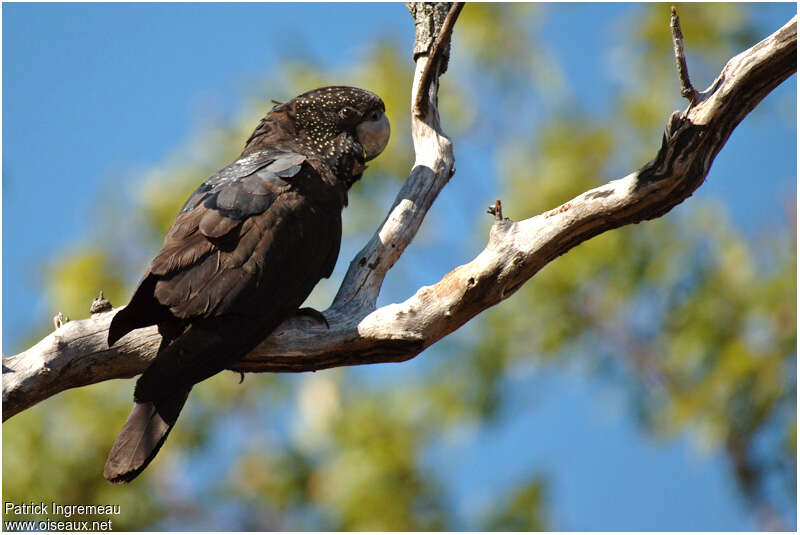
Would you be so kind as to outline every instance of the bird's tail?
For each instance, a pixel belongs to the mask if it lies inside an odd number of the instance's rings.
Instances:
[[[104,476],[112,483],[129,482],[140,474],[157,454],[175,423],[193,385],[218,373],[257,344],[264,331],[259,329],[260,324],[253,320],[232,317],[224,320],[218,320],[208,327],[198,321],[186,326],[181,320],[172,324],[165,322],[159,324],[162,340],[156,358],[138,379],[134,391],[134,406],[110,453],[104,469]]]
[[[175,423],[191,388],[177,392],[172,396],[155,400],[136,403],[114,444],[107,460],[104,471],[105,478],[113,483],[129,482],[139,475],[148,465],[158,452]]]

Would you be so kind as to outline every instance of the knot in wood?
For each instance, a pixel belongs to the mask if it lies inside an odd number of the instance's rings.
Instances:
[[[93,300],[92,304],[90,307],[90,313],[95,314],[108,311],[112,309],[112,304],[108,300],[104,298],[102,289],[100,291],[99,296]]]

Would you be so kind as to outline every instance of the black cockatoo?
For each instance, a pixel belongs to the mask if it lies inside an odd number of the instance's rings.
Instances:
[[[334,85],[310,91],[275,107],[261,120],[238,159],[202,183],[183,205],[128,305],[114,316],[108,334],[109,347],[131,330],[155,324],[163,337],[156,358],[136,382],[133,408],[108,457],[103,475],[111,482],[128,482],[137,476],[154,457],[174,425],[193,385],[222,371],[246,354],[287,318],[294,315],[320,279],[329,277],[337,260],[341,238],[341,211],[347,204],[347,192],[365,170],[365,162],[380,154],[388,142],[390,129],[383,101],[369,90]]]

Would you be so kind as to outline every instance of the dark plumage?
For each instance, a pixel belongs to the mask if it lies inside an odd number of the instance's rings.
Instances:
[[[347,189],[360,178],[366,161],[378,155],[388,142],[389,126],[380,97],[360,89],[340,86],[316,89],[274,107],[253,132],[239,158],[201,184],[184,204],[129,303],[112,319],[108,340],[110,346],[133,329],[156,324],[163,337],[155,360],[136,382],[133,409],[109,455],[104,474],[111,482],[128,482],[136,476],[152,461],[174,424],[194,384],[222,371],[248,352],[285,319],[294,314],[321,278],[330,276],[338,255],[341,238],[341,210],[347,204]]]

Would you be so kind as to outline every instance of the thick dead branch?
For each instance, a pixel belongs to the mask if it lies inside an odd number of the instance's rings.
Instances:
[[[431,204],[451,176],[453,165],[452,145],[440,129],[437,107],[438,71],[432,75],[430,110],[424,117],[411,116],[416,158],[415,166],[380,229],[354,259],[331,308],[325,313],[330,329],[302,316],[288,320],[232,369],[253,372],[298,372],[339,366],[408,360],[479,313],[507,298],[550,261],[591,237],[617,227],[659,217],[687,198],[702,184],[715,157],[737,125],[769,92],[796,71],[796,17],[788,23],[763,41],[731,59],[709,89],[699,94],[687,114],[672,113],[658,155],[640,170],[589,191],[546,213],[518,222],[498,218],[493,225],[486,248],[472,261],[456,268],[433,285],[421,288],[406,301],[375,309],[375,304],[384,276],[414,236]],[[110,379],[132,377],[142,372],[154,356],[160,338],[154,327],[133,331],[109,350],[105,341],[113,311],[96,314],[90,319],[68,322],[27,351],[4,360],[3,381],[4,419],[63,390]],[[422,74],[430,58],[424,53],[418,54],[411,100],[413,107]]]
[[[435,46],[438,40],[437,31],[450,31],[460,9],[447,9],[447,4],[409,4],[409,9],[415,18],[417,27],[431,28],[431,32],[417,31],[417,40],[432,40],[433,44],[422,49],[431,51],[436,50],[436,54],[425,52],[415,53],[416,68],[412,85],[411,103],[412,107],[411,128],[416,160],[409,176],[394,202],[387,217],[370,240],[351,262],[348,271],[331,308],[349,315],[356,310],[373,311],[385,274],[391,268],[414,237],[434,200],[453,174],[454,162],[452,143],[442,131],[438,113],[439,71],[430,68],[449,47]],[[426,112],[422,117],[413,111],[420,90],[430,94]],[[436,22],[443,11],[447,14],[440,24]],[[426,72],[431,79],[422,84]]]

